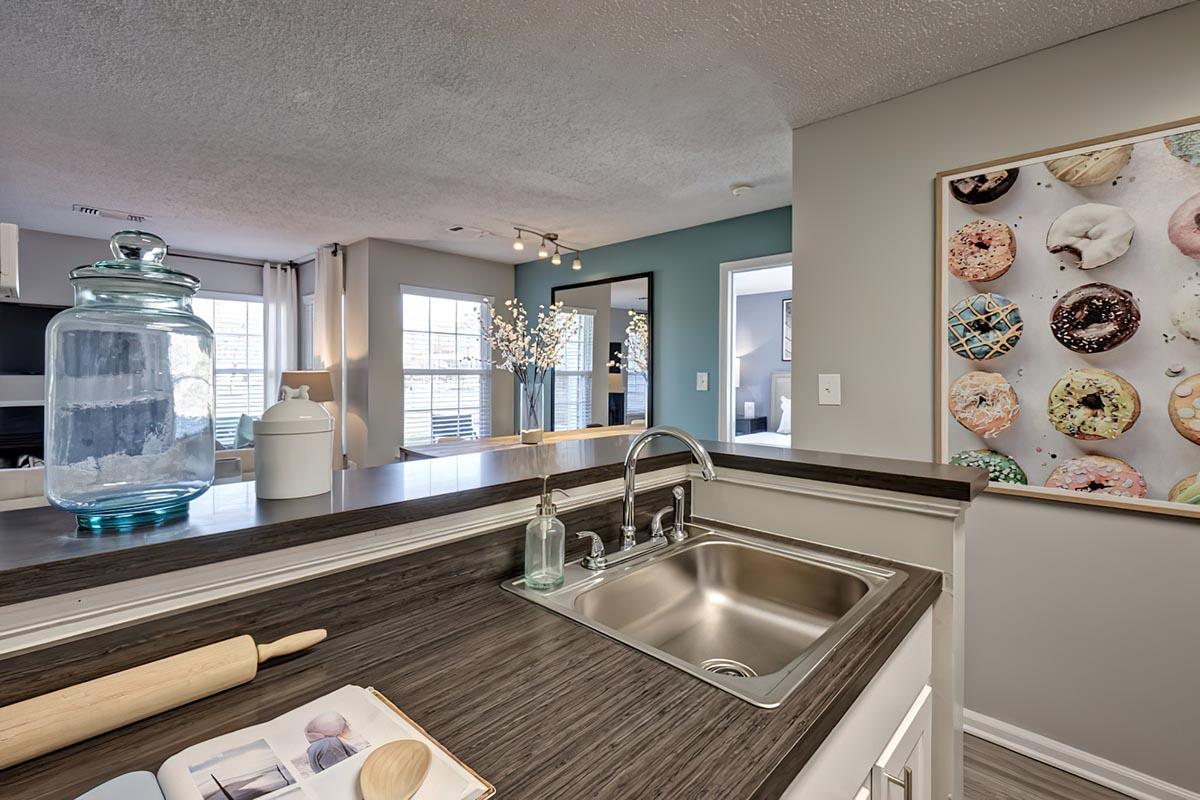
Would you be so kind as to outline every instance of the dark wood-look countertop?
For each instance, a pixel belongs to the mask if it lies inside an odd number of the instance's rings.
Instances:
[[[47,506],[0,512],[0,606],[270,551],[478,508],[539,493],[542,475],[551,475],[551,487],[568,488],[620,477],[624,455],[633,437],[627,435],[407,462],[335,473],[332,493],[294,500],[258,500],[251,482],[215,486],[191,504],[189,516],[157,526],[123,533],[96,534],[77,530],[74,516]],[[717,466],[966,501],[986,487],[986,471],[927,463],[705,441]],[[660,438],[649,445],[638,463],[643,471],[690,463],[691,457],[679,443]]]
[[[331,637],[313,650],[264,665],[254,682],[0,772],[0,797],[68,798],[125,771],[156,768],[164,759],[187,746],[242,727],[263,722],[345,684],[373,685],[496,787],[505,800],[672,798],[739,800],[776,798],[792,780],[940,592],[940,573],[904,565],[908,580],[864,620],[778,709],[760,709],[657,660],[500,589],[499,582],[519,571],[523,529],[519,526],[472,539],[1,661],[0,705],[201,644],[248,632],[263,642],[302,628],[326,626]],[[611,502],[563,515],[571,530],[585,525],[615,537],[621,504]],[[639,504],[647,508],[670,497],[663,488]],[[886,560],[851,556],[877,565],[898,567]],[[583,544],[571,542],[573,557]]]

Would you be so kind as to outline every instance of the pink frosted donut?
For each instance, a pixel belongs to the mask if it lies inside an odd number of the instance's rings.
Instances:
[[[1141,498],[1147,496],[1147,486],[1144,477],[1133,467],[1121,459],[1094,455],[1087,455],[1068,460],[1053,471],[1045,483],[1047,487],[1079,492]]]
[[[1168,235],[1171,242],[1186,256],[1200,260],[1200,192],[1185,200],[1174,212],[1168,222]]]
[[[972,371],[958,378],[949,389],[948,398],[949,409],[956,420],[970,431],[986,439],[993,438],[1012,425],[1019,415],[1020,409],[1017,393],[1002,374],[980,371]]]

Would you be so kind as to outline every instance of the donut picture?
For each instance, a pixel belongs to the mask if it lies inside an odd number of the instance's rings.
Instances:
[[[1200,505],[1200,474],[1192,474],[1180,480],[1173,485],[1168,494],[1167,501],[1195,505]]]
[[[1168,221],[1168,238],[1182,254],[1191,258],[1200,260],[1200,192],[1186,199],[1172,214]]]
[[[1174,292],[1169,299],[1168,312],[1171,323],[1184,337],[1196,342],[1200,342],[1200,281],[1190,280]]]
[[[1070,369],[1061,377],[1050,391],[1047,407],[1048,419],[1059,432],[1080,440],[1115,439],[1131,428],[1140,416],[1140,399],[1135,388],[1121,377],[1109,371],[1096,368]]]
[[[955,465],[979,468],[986,470],[989,474],[989,480],[995,482],[1024,485],[1028,485],[1028,479],[1026,474],[1015,460],[998,452],[989,450],[973,450],[959,452],[950,458],[950,463]]]
[[[1168,413],[1173,426],[1180,435],[1195,444],[1200,444],[1200,373],[1182,380],[1171,392],[1168,403]]]
[[[992,202],[1007,193],[1017,180],[1019,173],[1019,168],[1014,167],[956,179],[950,182],[950,190],[953,197],[960,202],[970,205],[977,205]]]
[[[1140,311],[1132,294],[1123,289],[1103,283],[1091,283],[1078,287],[1062,296],[1052,309],[1050,321],[1051,333],[1065,347],[1078,353],[1099,353],[1108,351],[1129,340],[1138,330],[1141,319]]]
[[[1171,135],[1164,138],[1164,144],[1169,152],[1174,156],[1195,167],[1200,167],[1200,131],[1194,130]]]
[[[1129,162],[1134,148],[1132,143],[1112,148],[1092,151],[1081,154],[1052,159],[1044,163],[1047,169],[1056,179],[1075,187],[1088,187],[1110,182],[1117,178]]]
[[[1011,351],[1020,340],[1023,330],[1023,323],[1018,306],[1006,297],[993,293],[980,293],[960,300],[950,310],[947,320],[947,337],[951,351],[963,358],[973,360],[985,360],[1001,356]]]
[[[1128,463],[1118,458],[1093,455],[1087,455],[1068,460],[1054,470],[1045,483],[1047,487],[1079,492],[1111,495],[1123,497],[1144,498],[1147,494],[1147,486],[1144,476]]]
[[[1079,269],[1090,270],[1110,263],[1126,253],[1131,245],[1135,224],[1133,218],[1124,210],[1116,206],[1094,203],[1088,203],[1071,208],[1059,216],[1049,227],[1046,238],[1046,247],[1051,254],[1065,253],[1076,258]]]
[[[951,273],[961,280],[973,282],[984,282],[994,280],[1007,272],[1012,265],[1016,254],[1016,239],[1009,226],[996,220],[983,218],[966,223],[951,236],[949,241],[948,266]]]
[[[1017,393],[1000,373],[973,371],[962,376],[953,383],[949,391],[949,405],[952,415],[963,427],[984,438],[993,438],[1013,424],[1019,415],[1020,409]]]

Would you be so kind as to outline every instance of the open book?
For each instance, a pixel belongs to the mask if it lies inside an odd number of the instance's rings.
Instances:
[[[166,759],[155,776],[146,771],[123,775],[83,795],[79,800],[362,800],[358,777],[363,764],[375,747],[395,740],[414,739],[428,743],[432,754],[430,770],[413,800],[482,800],[495,794],[495,789],[460,762],[375,690],[348,685],[264,724],[253,726],[194,745]]]

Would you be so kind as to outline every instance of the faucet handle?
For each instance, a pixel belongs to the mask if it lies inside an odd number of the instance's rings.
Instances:
[[[651,519],[650,532],[652,538],[664,538],[663,517],[673,511],[672,506],[665,506],[656,511]]]
[[[591,570],[597,570],[604,569],[607,565],[605,547],[603,541],[599,535],[593,531],[582,531],[576,533],[577,538],[586,539],[590,537],[591,541],[590,554],[581,561],[582,566]]]

